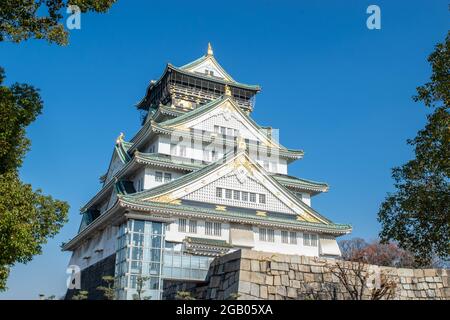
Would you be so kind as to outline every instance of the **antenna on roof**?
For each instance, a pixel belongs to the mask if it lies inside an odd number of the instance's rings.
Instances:
[[[208,42],[208,46],[207,53],[208,56],[212,56],[213,54],[213,50],[210,42]]]

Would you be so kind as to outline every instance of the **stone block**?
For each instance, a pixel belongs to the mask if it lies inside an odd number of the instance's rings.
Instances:
[[[434,269],[426,269],[422,270],[424,271],[424,276],[427,277],[432,277],[436,276],[436,270]]]
[[[289,298],[293,298],[294,299],[298,297],[297,289],[290,287],[288,287],[287,290],[287,295]]]
[[[314,275],[314,281],[317,282],[323,282],[323,275],[318,273],[317,273],[315,274]]]
[[[304,273],[303,276],[304,277],[304,281],[308,283],[310,282],[314,282],[314,274],[308,273]]]
[[[244,293],[248,294],[250,293],[251,283],[247,281],[239,281],[239,291],[240,293]]]
[[[260,286],[260,297],[263,299],[267,299],[268,297],[268,291],[267,286]]]
[[[210,286],[213,287],[219,287],[221,281],[221,277],[219,276],[212,276],[210,280]]]
[[[319,266],[311,266],[311,272],[316,273],[323,273],[323,267]]]
[[[260,298],[259,297],[259,285],[254,283],[251,283],[250,289],[250,293],[252,296]]]
[[[268,286],[267,288],[269,295],[273,295],[276,294],[276,287],[274,286]]]
[[[281,276],[274,276],[274,280],[273,283],[276,287],[276,285],[281,285]]]
[[[286,287],[284,286],[276,286],[276,294],[280,296],[286,296],[287,292],[286,291]]]
[[[433,282],[434,282],[434,277],[428,276],[426,277],[425,278],[426,282],[430,283]]]
[[[281,284],[284,286],[289,286],[289,279],[288,275],[281,275]]]
[[[295,279],[295,272],[293,270],[289,270],[288,275],[290,280],[291,278],[291,280],[294,279]]]
[[[301,286],[300,281],[296,280],[290,280],[289,286],[295,288],[300,288]]]
[[[290,255],[290,262],[293,264],[300,264],[301,262],[301,257],[296,255],[292,255],[291,257]]]
[[[303,265],[299,265],[299,271],[308,273],[311,272],[311,267],[307,265],[301,264]]]
[[[251,271],[254,272],[259,272],[260,270],[260,266],[259,261],[255,260],[252,260],[251,263]]]
[[[250,271],[250,260],[246,259],[241,259],[240,266],[241,270]]]
[[[254,283],[261,284],[265,284],[265,275],[261,273],[257,272],[251,272],[250,277],[250,281]]]
[[[419,278],[424,276],[424,273],[422,269],[414,269],[414,277]]]
[[[410,277],[414,276],[414,270],[412,269],[403,268],[399,268],[398,270],[397,268],[397,272],[400,277]]]
[[[251,272],[247,271],[241,271],[239,276],[239,280],[244,281],[251,281]]]
[[[265,284],[269,285],[273,285],[274,283],[274,277],[272,276],[267,275],[265,278]]]

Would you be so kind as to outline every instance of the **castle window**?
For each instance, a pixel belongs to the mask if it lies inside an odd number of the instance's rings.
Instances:
[[[189,233],[197,233],[197,221],[195,220],[189,220]]]
[[[163,178],[163,173],[158,171],[156,171],[155,174],[155,181],[158,182],[162,182]]]
[[[216,197],[221,198],[222,198],[222,190],[224,189],[220,188],[216,188]]]
[[[172,179],[172,174],[170,173],[164,173],[164,182],[170,182]]]
[[[250,193],[250,202],[256,202],[256,193]]]
[[[205,221],[205,235],[217,236],[221,236],[221,223]]]
[[[234,200],[240,200],[240,191],[234,190],[233,191],[233,196]]]
[[[264,194],[259,194],[259,203],[264,204],[266,203],[266,195]]]
[[[267,229],[267,241],[270,242],[274,242],[274,230],[272,229]]]
[[[259,241],[266,241],[267,238],[266,233],[266,229],[264,228],[259,228]]]
[[[318,244],[317,235],[313,234],[304,233],[303,236],[303,244],[304,246],[308,246],[317,247]]]
[[[297,233],[295,232],[290,232],[290,243],[293,244],[297,244]]]
[[[178,230],[178,232],[186,232],[186,219],[179,219]]]
[[[230,189],[225,189],[225,197],[228,199],[232,199],[232,190]]]
[[[281,231],[281,239],[282,243],[287,243],[285,244],[289,243],[288,231]]]
[[[221,223],[219,223],[215,222],[213,226],[214,235],[217,236],[221,236]]]
[[[248,194],[249,196],[248,192],[244,192],[243,190],[242,195],[242,201],[248,201]]]

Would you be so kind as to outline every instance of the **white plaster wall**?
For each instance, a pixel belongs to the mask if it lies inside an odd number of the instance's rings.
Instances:
[[[116,252],[116,246],[117,234],[118,228],[111,226],[102,231],[102,233],[98,234],[93,238],[76,249],[72,254],[72,256],[69,262],[69,265],[76,265],[82,270],[94,264]],[[95,252],[98,249],[103,249],[103,251]],[[85,258],[90,257],[87,259]]]
[[[259,241],[259,227],[253,227],[254,235],[255,245],[253,249],[258,251],[278,253],[287,254],[293,254],[311,256],[319,256],[319,251],[318,244],[316,247],[308,246],[303,246],[303,235],[301,232],[297,232],[297,244],[282,243],[281,236],[281,230],[274,230],[274,234],[275,242],[271,242]]]
[[[150,189],[165,183],[163,180],[163,182],[159,182],[155,180],[155,171],[171,173],[172,175],[172,180],[176,179],[184,175],[184,173],[179,172],[171,170],[163,169],[159,167],[146,166],[145,170],[144,187],[145,191],[146,189]]]
[[[222,228],[220,236],[206,235],[205,232],[205,220],[197,220],[197,233],[181,232],[178,231],[178,219],[170,225],[169,230],[166,230],[166,241],[177,242],[181,242],[187,237],[198,237],[203,238],[220,240],[224,240],[228,242],[229,238],[229,223],[221,223]],[[188,231],[188,221],[186,229]]]

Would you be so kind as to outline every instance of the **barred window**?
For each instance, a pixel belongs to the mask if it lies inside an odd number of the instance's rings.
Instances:
[[[170,182],[172,179],[172,174],[170,173],[164,173],[164,182]]]
[[[155,174],[155,181],[158,182],[162,182],[163,177],[163,173],[158,171],[156,171]]]
[[[317,235],[313,234],[304,233],[303,236],[303,245],[306,246],[310,246],[317,247],[318,245],[318,240]]]
[[[213,223],[208,221],[206,221],[205,224],[205,235],[213,235]]]
[[[264,204],[266,203],[266,195],[264,194],[259,194],[259,203]]]
[[[259,228],[259,241],[266,241],[267,237],[266,236],[266,229],[264,228]]]
[[[297,233],[295,232],[290,232],[290,243],[293,244],[297,244]]]
[[[281,231],[281,239],[282,243],[287,243],[289,242],[288,231]]]
[[[225,192],[225,197],[228,199],[232,199],[232,190],[230,189],[226,189]]]
[[[215,222],[213,226],[214,230],[214,235],[217,236],[221,236],[221,223],[219,223]]]
[[[248,192],[242,192],[242,201],[248,201],[248,196],[249,196]]]
[[[275,241],[274,236],[274,230],[272,229],[267,229],[267,241],[269,242],[273,242]]]
[[[181,232],[186,232],[186,219],[182,219],[184,218],[180,219],[179,218],[178,231]]]
[[[310,235],[311,239],[311,246],[316,247],[318,246],[318,239],[317,235],[313,234]]]
[[[256,202],[256,193],[250,193],[250,202]]]
[[[195,220],[189,220],[189,233],[197,233],[197,221]]]
[[[233,191],[233,196],[234,200],[240,200],[240,191],[234,190]]]
[[[220,188],[216,188],[216,197],[221,198],[222,198],[222,190],[224,189]]]

